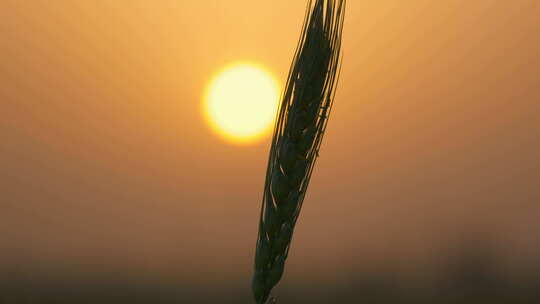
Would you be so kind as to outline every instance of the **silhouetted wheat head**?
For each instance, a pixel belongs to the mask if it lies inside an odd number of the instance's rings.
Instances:
[[[263,197],[256,248],[255,269],[252,284],[253,293],[257,303],[266,303],[271,291],[281,278],[290,246],[294,228],[299,215],[319,149],[333,101],[340,60],[341,38],[346,0],[310,0],[299,44],[296,51],[282,98],[271,146]]]

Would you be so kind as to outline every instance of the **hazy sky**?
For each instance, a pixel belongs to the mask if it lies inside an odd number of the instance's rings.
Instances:
[[[258,61],[284,82],[295,49],[305,10],[305,0],[248,1],[40,0],[2,0],[0,10],[0,268],[47,274],[87,271],[130,273],[141,275],[188,277],[194,280],[239,278],[248,280],[251,269],[269,144],[268,138],[252,146],[234,146],[213,135],[199,112],[203,90],[213,73],[234,60]],[[536,0],[363,1],[349,0],[343,42],[343,67],[333,112],[297,229],[288,268],[288,278],[310,275],[340,276],[335,270],[382,264],[406,268],[454,254],[461,242],[471,239],[487,242],[506,265],[522,268],[540,257],[540,37],[540,2]]]

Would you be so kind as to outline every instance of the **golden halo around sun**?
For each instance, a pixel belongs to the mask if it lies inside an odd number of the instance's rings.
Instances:
[[[261,139],[271,132],[278,107],[280,90],[278,83],[268,70],[258,64],[248,63],[236,63],[226,67],[216,74],[209,83],[205,91],[203,106],[203,112],[213,131],[229,142],[238,143],[251,143]]]

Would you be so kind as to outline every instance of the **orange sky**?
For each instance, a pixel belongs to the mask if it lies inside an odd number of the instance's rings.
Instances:
[[[284,81],[296,45],[305,8],[305,1],[171,1],[86,1],[3,1],[0,5],[0,180],[0,266],[17,264],[28,271],[35,269],[102,269],[205,277],[206,272],[228,271],[243,279],[251,270],[269,140],[250,146],[233,146],[216,137],[205,124],[199,108],[204,87],[214,72],[234,60],[256,60]],[[539,2],[535,0],[349,1],[344,34],[344,62],[333,113],[298,227],[288,268],[293,279],[309,269],[316,274],[380,258],[391,265],[407,267],[404,260],[422,261],[452,254],[462,238],[481,238],[493,243],[498,255],[513,268],[528,264],[540,255],[540,186],[540,82]]]

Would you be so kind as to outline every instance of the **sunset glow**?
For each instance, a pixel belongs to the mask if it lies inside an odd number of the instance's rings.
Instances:
[[[224,69],[212,79],[206,91],[203,110],[207,120],[214,131],[225,139],[237,143],[247,143],[255,141],[270,133],[278,105],[279,95],[279,86],[269,72],[259,66],[251,64],[235,64]]]

